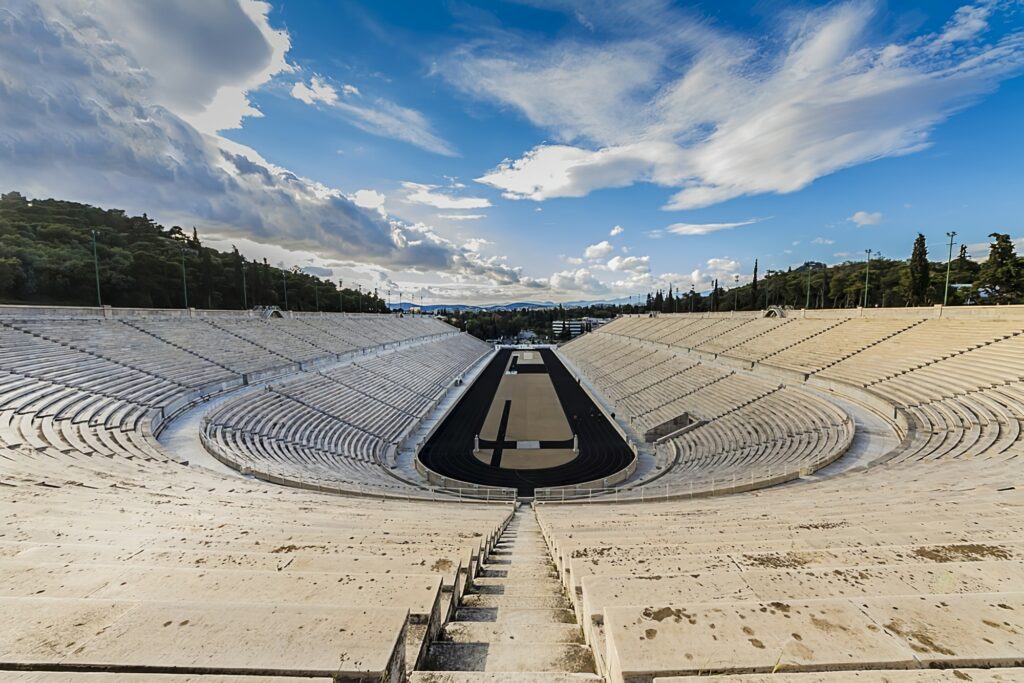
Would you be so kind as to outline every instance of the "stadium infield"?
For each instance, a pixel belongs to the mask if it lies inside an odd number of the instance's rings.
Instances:
[[[521,496],[533,495],[534,488],[576,484],[609,476],[629,465],[634,456],[630,448],[556,356],[550,349],[526,351],[502,349],[496,355],[425,445],[418,456],[427,467],[445,476],[481,484],[516,488]],[[578,453],[574,449],[574,435],[578,437]]]

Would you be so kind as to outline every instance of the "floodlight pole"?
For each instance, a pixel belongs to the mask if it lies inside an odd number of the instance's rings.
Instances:
[[[97,301],[98,307],[102,307],[102,303],[98,265],[97,238],[97,230],[91,230],[94,261],[94,268],[96,285]]]
[[[868,301],[869,273],[871,255],[872,251],[870,248],[865,250],[867,257],[866,263],[865,278],[865,287],[863,307],[867,309]]]
[[[248,310],[247,299],[247,292],[246,277],[247,267],[245,262],[243,260],[242,269],[243,299],[243,310]]]
[[[318,279],[314,278],[314,283],[315,303],[316,311],[318,312],[320,311],[318,290],[319,290],[318,284],[319,284]]]
[[[733,311],[735,312],[737,309],[738,287],[738,283],[740,278],[739,274],[734,274],[733,278],[734,282],[733,300],[734,306]]]
[[[282,268],[282,278],[284,293],[284,299],[285,311],[289,310],[288,303],[287,280],[287,269]]]
[[[949,238],[949,249],[947,261],[947,267],[943,303],[944,308],[947,304],[950,282],[950,272],[953,242],[954,238],[957,234],[956,230],[946,233]]]
[[[343,279],[339,279],[339,312],[344,312],[343,287]]]
[[[181,247],[181,260],[182,274],[183,288],[184,308],[189,309],[188,300],[187,282],[185,260],[185,248]]]
[[[812,269],[809,265],[808,270],[806,290],[805,309],[809,309],[810,305],[810,297],[811,279],[811,275]]]

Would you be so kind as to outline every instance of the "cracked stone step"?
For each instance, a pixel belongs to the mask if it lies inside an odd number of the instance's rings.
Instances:
[[[490,622],[466,621],[468,622],[451,622],[445,626],[443,632],[445,641],[464,643],[482,642],[491,643],[518,643],[522,644],[545,643],[575,643],[580,644],[584,643],[582,630],[578,625],[566,623]]]
[[[430,671],[562,672],[577,673],[595,673],[593,657],[588,647],[579,644],[559,643],[542,644],[536,643],[525,646],[520,644],[460,643],[438,641],[432,644],[423,670]]]
[[[562,594],[545,596],[525,596],[510,594],[471,594],[463,596],[461,607],[479,607],[502,608],[512,607],[517,608],[570,608],[571,606],[566,598]]]

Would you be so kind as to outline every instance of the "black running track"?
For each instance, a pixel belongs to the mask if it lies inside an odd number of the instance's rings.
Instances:
[[[550,349],[539,349],[545,366],[518,366],[517,371],[541,372],[546,368],[570,425],[579,437],[580,454],[573,461],[555,467],[530,470],[505,469],[482,463],[473,454],[474,438],[481,430],[512,350],[501,349],[420,451],[419,458],[430,469],[447,477],[486,485],[516,488],[521,496],[532,496],[535,488],[575,484],[607,477],[624,468],[633,460],[634,455],[621,436],[608,421],[587,394]],[[491,462],[500,462],[500,453]]]

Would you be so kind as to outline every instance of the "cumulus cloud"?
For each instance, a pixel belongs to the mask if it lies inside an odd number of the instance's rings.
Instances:
[[[821,237],[817,237],[811,241],[812,244],[819,245],[829,245],[834,244],[834,240]]]
[[[628,257],[615,256],[608,261],[606,265],[609,270],[616,272],[622,272],[629,271],[641,273],[645,273],[650,271],[649,256],[626,256]]]
[[[615,249],[606,239],[598,243],[588,246],[584,251],[584,258],[591,259],[599,259],[607,256]]]
[[[431,124],[421,112],[405,107],[383,98],[368,99],[363,97],[358,88],[349,84],[342,85],[340,91],[322,76],[312,75],[308,85],[301,81],[294,84],[290,91],[293,97],[309,105],[324,105],[330,110],[343,115],[348,122],[365,132],[410,143],[428,151],[447,156],[454,156],[455,152],[451,145],[433,132]]]
[[[40,7],[21,1],[0,12],[0,184],[33,196],[54,196],[148,213],[167,223],[196,224],[207,234],[224,238],[247,237],[260,242],[396,269],[443,272],[455,277],[502,284],[518,282],[520,270],[502,261],[478,258],[422,225],[410,225],[362,208],[341,192],[269,163],[252,150],[198,129],[183,117],[208,114],[224,89],[236,88],[266,72],[278,49],[258,27],[248,34],[264,41],[263,59],[248,66],[210,64],[204,71],[190,54],[168,71],[138,59],[131,40],[122,45],[121,8],[133,5],[132,11],[157,12],[169,29],[147,33],[149,48],[159,55],[173,49],[159,41],[172,41],[193,29],[203,36],[205,23],[222,19],[221,15],[188,11],[179,3],[111,3],[111,7],[69,0],[55,0]],[[191,66],[206,95],[172,105],[166,90],[174,90],[179,69]],[[169,7],[181,11],[171,21]],[[152,4],[160,9],[133,7]]]
[[[854,214],[847,218],[847,221],[852,222],[859,226],[874,225],[881,223],[883,217],[882,213],[878,212],[857,211]]]
[[[386,200],[386,196],[382,193],[374,190],[361,189],[353,193],[350,198],[357,206],[369,209],[380,209]]]
[[[402,183],[402,187],[406,190],[405,200],[412,203],[426,205],[441,209],[454,210],[487,208],[491,206],[489,199],[478,197],[457,197],[438,190],[439,186],[435,185],[416,183],[407,181]]]
[[[609,235],[613,237],[617,236],[623,233],[624,229],[620,225],[616,225],[610,230]]]
[[[550,286],[556,289],[572,291],[590,294],[602,294],[608,292],[610,288],[596,277],[591,271],[585,268],[579,268],[574,270],[557,272],[552,275],[549,280]]]
[[[506,197],[540,201],[556,197],[581,197],[595,190],[648,182],[676,190],[664,207],[669,210],[700,208],[744,195],[793,192],[829,173],[877,159],[913,153],[926,147],[935,126],[1021,71],[1024,64],[1024,32],[1013,27],[999,39],[986,40],[996,14],[1009,6],[985,2],[964,5],[940,31],[895,42],[877,41],[875,4],[864,1],[843,2],[808,12],[791,13],[789,24],[759,40],[714,28],[665,2],[655,1],[594,13],[593,20],[608,40],[596,45],[586,37],[569,37],[539,46],[528,37],[503,32],[494,40],[480,39],[440,60],[435,68],[446,80],[473,96],[514,108],[556,138],[498,164],[477,181],[500,189]]]

